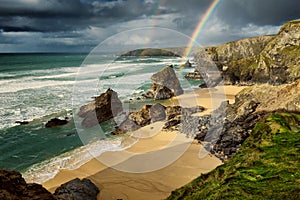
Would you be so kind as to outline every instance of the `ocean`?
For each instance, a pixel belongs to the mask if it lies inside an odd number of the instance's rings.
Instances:
[[[95,155],[100,155],[102,152],[127,148],[122,145],[122,136],[110,136],[112,128],[109,123],[103,124],[104,130],[100,135],[92,136],[83,141],[74,124],[73,117],[77,108],[91,101],[93,97],[97,96],[111,88],[116,91],[123,102],[139,97],[148,90],[151,84],[151,75],[168,65],[173,64],[185,91],[198,86],[199,82],[189,82],[183,81],[183,74],[194,71],[192,68],[179,70],[179,66],[182,62],[181,58],[171,57],[121,57],[103,53],[99,55],[75,54],[53,54],[43,53],[39,54],[0,54],[0,168],[6,168],[21,171],[26,180],[41,183],[53,177],[61,169],[74,169],[89,161]],[[55,117],[71,119],[69,124],[53,128],[45,128],[45,122]],[[27,125],[18,125],[15,121],[32,121]]]

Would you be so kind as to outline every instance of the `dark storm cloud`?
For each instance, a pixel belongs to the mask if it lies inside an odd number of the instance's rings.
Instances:
[[[262,26],[263,25],[273,25],[277,26],[285,22],[296,19],[300,18],[300,1],[294,0],[248,0],[250,1],[242,0],[225,0],[220,3],[217,14],[223,21],[231,25],[239,26],[244,25],[248,23],[254,24]]]
[[[0,0],[0,15],[3,20],[0,21],[0,29],[7,31],[13,31],[17,30],[46,32],[53,31],[53,32],[66,30],[66,31],[83,29],[92,26],[104,27],[113,24],[113,23],[124,22],[144,16],[149,16],[153,11],[155,4],[138,0],[131,0],[125,1],[121,0],[115,1],[100,1],[58,0],[10,0]],[[163,9],[159,13],[166,13]]]
[[[45,51],[54,49],[64,49],[68,50],[73,47],[88,46],[89,48],[97,44],[115,33],[144,26],[154,25],[173,29],[190,36],[203,15],[212,2],[212,0],[0,0],[0,44],[8,44],[3,48],[7,48],[11,44],[12,51],[23,46],[13,46],[16,42],[23,44],[24,49],[33,47],[42,49]],[[201,40],[207,45],[221,43],[236,39],[264,34],[272,34],[277,32],[280,25],[287,21],[300,18],[300,1],[294,0],[221,0],[216,9],[209,19],[202,33]]]

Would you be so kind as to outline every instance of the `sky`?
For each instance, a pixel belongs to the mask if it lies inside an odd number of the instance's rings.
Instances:
[[[155,43],[167,46],[186,45],[186,40],[179,36],[191,37],[199,22],[214,0],[0,0],[0,52],[88,52],[100,44],[111,44],[117,49],[120,44],[128,44],[132,46],[145,46]],[[283,23],[300,18],[300,1],[296,0],[220,0],[218,4],[208,17],[196,40],[198,45],[208,46],[220,44],[244,38],[277,33]]]

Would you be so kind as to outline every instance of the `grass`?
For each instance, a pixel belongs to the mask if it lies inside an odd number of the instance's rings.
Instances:
[[[296,199],[300,199],[300,114],[286,113],[270,114],[267,118],[257,124],[249,137],[243,144],[241,149],[237,155],[211,172],[202,175],[187,185],[174,191],[168,199],[173,200],[185,199],[189,200],[204,199]]]

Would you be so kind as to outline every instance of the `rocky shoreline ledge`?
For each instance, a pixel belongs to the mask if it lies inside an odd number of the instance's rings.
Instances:
[[[81,180],[77,178],[63,184],[55,190],[56,191],[52,194],[41,185],[34,183],[26,183],[24,179],[20,173],[15,171],[5,170],[0,170],[0,199],[3,200],[80,200],[84,199],[91,200],[97,200],[97,196],[100,191],[90,180],[85,178]]]

